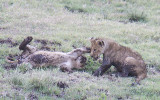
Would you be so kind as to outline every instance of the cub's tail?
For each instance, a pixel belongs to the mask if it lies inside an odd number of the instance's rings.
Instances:
[[[8,55],[5,59],[7,63],[18,63],[18,60],[13,60],[15,59],[9,56]]]

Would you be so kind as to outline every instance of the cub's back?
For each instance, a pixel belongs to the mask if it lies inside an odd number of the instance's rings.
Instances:
[[[38,51],[32,54],[28,57],[28,61],[34,64],[34,65],[38,64],[42,64],[53,65],[53,66],[64,62],[68,61],[69,57],[70,58],[66,53],[58,52],[43,51]]]
[[[123,46],[121,46],[122,49],[123,47],[125,51],[124,56],[128,57],[132,57],[138,60],[143,60],[142,56],[137,52],[136,51],[131,49],[131,48]]]

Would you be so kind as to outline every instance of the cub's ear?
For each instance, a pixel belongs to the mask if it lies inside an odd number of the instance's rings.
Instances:
[[[99,46],[103,47],[104,45],[104,41],[102,40],[98,40],[97,43]]]

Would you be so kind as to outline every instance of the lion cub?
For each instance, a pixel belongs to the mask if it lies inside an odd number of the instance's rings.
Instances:
[[[21,62],[30,63],[33,67],[50,66],[56,66],[61,67],[59,68],[63,71],[72,71],[73,68],[80,69],[84,67],[86,62],[86,57],[83,56],[84,53],[89,53],[90,51],[90,49],[88,48],[79,48],[75,49],[72,51],[67,53],[59,52],[44,51],[38,50],[36,48],[29,45],[28,45],[32,40],[34,38],[30,37],[28,37],[20,44],[19,49],[24,51],[22,52],[21,56],[21,59],[18,61]]]
[[[144,61],[139,53],[134,51],[127,47],[125,47],[121,45],[110,39],[104,38],[93,38],[89,41],[91,41],[91,57],[92,57],[96,60],[98,59],[101,54],[103,54],[103,62],[101,66],[97,69],[93,75],[96,76],[103,75],[105,71],[107,71],[112,65],[116,68],[118,72],[120,72],[122,76],[126,77],[127,76],[136,76],[136,83],[139,84],[139,81],[145,79],[147,75],[147,71],[146,64],[145,65]]]

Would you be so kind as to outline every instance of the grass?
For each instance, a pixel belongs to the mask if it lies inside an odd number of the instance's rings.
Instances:
[[[0,39],[5,39],[12,38],[13,41],[19,43],[27,36],[33,36],[34,40],[39,39],[44,39],[50,41],[57,42],[54,44],[46,44],[51,50],[68,52],[75,47],[90,46],[89,38],[94,37],[107,37],[113,39],[122,45],[127,46],[139,52],[144,59],[148,67],[148,77],[140,83],[141,85],[132,87],[130,86],[134,79],[135,78],[127,78],[115,77],[113,73],[111,77],[110,74],[114,72],[114,68],[111,68],[104,76],[96,78],[91,75],[92,71],[94,71],[101,65],[97,62],[94,62],[89,55],[86,55],[88,59],[86,67],[81,70],[74,70],[74,72],[70,74],[61,72],[56,68],[49,68],[31,69],[29,64],[21,65],[16,69],[7,70],[3,67],[6,63],[4,58],[9,54],[20,54],[17,46],[13,46],[10,44],[0,44],[0,99],[28,99],[37,98],[41,100],[51,99],[61,100],[65,100],[73,99],[80,100],[84,99],[89,100],[107,100],[127,99],[142,100],[159,100],[160,98],[159,94],[160,92],[159,86],[160,82],[159,78],[160,76],[159,72],[160,68],[160,52],[160,32],[159,28],[160,22],[159,1],[155,0],[121,0],[117,1],[113,0],[43,0],[0,0]],[[42,44],[33,41],[31,44],[41,49]],[[63,88],[62,89],[63,85],[67,87]],[[55,44],[60,43],[61,45]],[[60,85],[56,84],[63,83]]]
[[[130,23],[131,22],[146,22],[147,20],[147,15],[144,14],[144,12],[141,12],[137,13],[137,11],[133,11],[135,12],[130,12],[132,13],[128,15]]]

